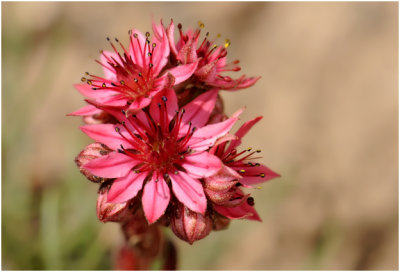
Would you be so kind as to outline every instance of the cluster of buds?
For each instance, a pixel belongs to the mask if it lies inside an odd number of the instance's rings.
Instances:
[[[161,246],[160,226],[170,226],[177,237],[191,244],[205,237],[212,231],[226,228],[232,219],[261,220],[254,208],[254,199],[242,188],[250,188],[280,175],[257,162],[259,150],[240,149],[241,139],[263,117],[259,117],[244,123],[234,134],[229,132],[243,110],[239,110],[229,117],[224,112],[223,102],[219,94],[220,90],[232,91],[247,88],[256,83],[259,78],[242,76],[236,79],[222,74],[228,71],[240,71],[239,60],[227,63],[227,47],[231,44],[227,39],[223,45],[217,45],[215,41],[209,39],[209,32],[201,39],[202,22],[196,30],[182,31],[182,25],[178,23],[179,39],[175,40],[175,28],[172,20],[166,28],[162,22],[153,24],[153,35],[146,31],[145,35],[134,29],[129,31],[129,47],[125,47],[117,38],[113,42],[108,38],[113,51],[101,51],[100,59],[96,60],[104,69],[104,77],[87,73],[75,87],[86,99],[87,105],[69,115],[82,116],[85,123],[80,129],[96,142],[84,148],[75,160],[82,174],[91,181],[100,184],[96,211],[101,222],[120,222],[128,241],[137,240],[134,244],[145,257],[141,256],[141,260],[151,259]],[[126,255],[123,247],[122,256]]]

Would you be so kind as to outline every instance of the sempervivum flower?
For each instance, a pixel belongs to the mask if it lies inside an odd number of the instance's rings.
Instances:
[[[130,43],[127,50],[118,39],[114,40],[121,46],[121,53],[117,50],[116,45],[107,38],[113,48],[113,52],[105,51],[101,51],[100,60],[96,60],[99,64],[103,66],[104,73],[104,77],[93,75],[87,72],[85,77],[81,79],[84,84],[76,84],[75,87],[80,93],[87,97],[95,100],[97,104],[125,109],[135,110],[140,109],[149,105],[152,97],[153,97],[164,88],[168,88],[185,80],[190,77],[196,68],[198,62],[193,62],[187,65],[183,65],[169,69],[166,69],[170,52],[167,35],[164,28],[160,25],[153,23],[153,29],[154,35],[151,41],[149,31],[144,34],[134,29],[130,31]],[[91,116],[101,113],[101,110],[91,105],[88,105],[69,115]]]
[[[253,156],[261,150],[252,151],[252,147],[238,153],[237,148],[240,144],[242,139],[247,133],[262,117],[258,117],[243,124],[236,133],[235,135],[226,135],[218,140],[214,146],[210,149],[210,153],[215,155],[221,159],[223,164],[219,172],[212,176],[205,178],[204,184],[206,193],[213,205],[215,211],[224,216],[231,219],[242,218],[261,221],[258,215],[254,208],[254,199],[248,194],[244,194],[240,187],[251,187],[256,184],[267,181],[280,176],[267,167],[253,161],[259,158]]]
[[[233,79],[228,76],[223,76],[221,73],[229,71],[240,71],[239,60],[235,60],[231,63],[227,63],[227,52],[226,48],[230,45],[230,40],[225,40],[224,46],[218,46],[212,41],[208,40],[208,32],[202,42],[199,45],[199,38],[201,30],[204,26],[200,21],[199,26],[195,31],[189,29],[185,34],[182,30],[182,25],[178,23],[179,34],[180,36],[177,42],[175,42],[174,33],[174,24],[172,20],[166,31],[168,36],[171,53],[171,58],[177,63],[183,64],[198,63],[194,76],[193,83],[199,87],[204,85],[218,88],[226,90],[238,90],[252,86],[261,77],[247,77],[243,75],[237,79]]]
[[[133,198],[140,192],[144,212],[149,223],[153,223],[163,215],[170,201],[178,201],[194,212],[204,214],[207,207],[207,201],[200,179],[212,176],[220,170],[222,164],[220,159],[206,151],[215,143],[217,139],[226,134],[238,119],[239,111],[230,118],[222,122],[205,126],[214,107],[217,95],[217,89],[207,92],[199,96],[180,110],[178,110],[177,98],[173,89],[165,89],[154,97],[149,107],[133,115],[126,116],[127,113],[103,108],[114,114],[121,123],[112,124],[87,125],[80,128],[90,137],[105,145],[112,150],[109,154],[90,161],[82,166],[88,171],[96,176],[104,178],[115,178],[107,197],[108,202],[119,203]],[[174,196],[170,194],[171,188]]]

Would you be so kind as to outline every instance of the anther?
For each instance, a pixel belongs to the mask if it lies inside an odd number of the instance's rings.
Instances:
[[[167,97],[166,96],[162,96],[162,100],[165,102],[167,102]]]
[[[142,73],[140,71],[138,74],[139,77],[142,77]]]
[[[138,81],[138,79],[136,78],[134,78],[134,82],[137,83]]]
[[[115,87],[116,85],[112,82],[111,81],[111,85]]]
[[[135,37],[133,38],[138,38],[138,34],[136,33],[135,32],[133,36]]]
[[[119,127],[115,127],[115,130],[118,134],[120,132],[120,128]]]
[[[115,41],[118,42],[119,42],[118,38],[115,38]]]
[[[184,114],[185,113],[185,109],[183,108],[182,107],[181,113]]]
[[[205,25],[204,24],[202,21],[198,21],[198,25],[200,28],[204,28]]]
[[[150,62],[149,67],[152,68],[153,66],[152,62],[151,64]]]
[[[260,166],[260,163],[256,163],[255,166]]]
[[[146,32],[145,35],[147,38],[150,37],[150,33],[148,32]]]
[[[130,30],[132,29],[128,30],[128,34],[131,35],[132,34],[132,30]]]
[[[246,150],[249,152],[253,149],[250,147]]]
[[[247,200],[247,204],[251,206],[254,206],[255,202],[254,204],[254,198],[252,197],[248,197]]]
[[[136,169],[135,171],[134,169],[134,173],[138,174],[139,172],[140,174],[140,170]]]
[[[125,85],[125,83],[122,79],[120,82],[121,85]]]
[[[86,82],[87,79],[84,77],[82,77],[81,80],[81,82]]]
[[[260,153],[262,151],[260,150],[256,150],[257,153]]]
[[[178,173],[177,169],[176,171],[175,169],[174,174],[177,175]]]
[[[149,44],[150,44],[150,40],[146,39],[146,43]]]
[[[110,38],[109,37],[105,38],[108,40],[106,41],[110,41]]]
[[[241,173],[245,173],[245,171],[246,170],[242,169],[238,171]]]
[[[91,80],[87,80],[87,84],[92,85],[92,81]]]
[[[86,75],[90,75],[89,72],[85,72]]]
[[[150,57],[152,56],[152,53],[150,52],[149,51],[147,55]]]
[[[259,177],[260,176],[262,178],[266,177],[265,176],[265,173],[260,173]]]
[[[121,123],[124,127],[125,125],[125,121],[122,121]]]
[[[102,83],[102,87],[105,88],[106,88],[106,84],[104,83]]]
[[[157,103],[157,105],[160,109],[161,108],[161,104],[159,103]]]
[[[152,46],[154,49],[156,47],[156,43],[153,43]]]
[[[178,29],[182,29],[182,24],[180,23],[177,25]]]
[[[207,38],[209,36],[209,32],[207,32],[206,35]]]
[[[224,48],[228,48],[231,44],[230,40],[228,39],[226,39],[225,42],[224,46],[226,47]]]

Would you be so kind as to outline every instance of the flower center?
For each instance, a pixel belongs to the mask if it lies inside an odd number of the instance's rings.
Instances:
[[[149,39],[150,33],[146,31],[146,38],[145,43],[141,45],[137,34],[130,35],[130,44],[134,51],[135,57],[131,55],[117,38],[114,39],[119,44],[123,51],[122,55],[116,48],[114,44],[107,38],[116,54],[113,56],[105,54],[104,51],[99,51],[104,58],[106,63],[101,62],[97,60],[95,61],[115,75],[115,79],[111,80],[87,73],[85,74],[92,77],[88,79],[82,77],[82,82],[86,82],[91,85],[93,90],[107,89],[121,94],[129,101],[128,104],[140,97],[147,97],[153,86],[154,80],[157,75],[154,73],[153,62],[153,55],[156,48],[156,43],[151,44]],[[137,63],[139,58],[141,63]]]
[[[177,170],[181,170],[180,162],[184,159],[185,155],[192,151],[187,147],[187,143],[193,134],[194,130],[190,123],[186,133],[182,136],[179,132],[184,111],[176,112],[174,117],[169,121],[165,103],[167,98],[163,96],[163,103],[158,103],[159,113],[157,122],[150,114],[148,109],[144,110],[146,120],[143,120],[143,114],[140,119],[135,115],[127,116],[127,122],[122,122],[121,124],[127,133],[123,133],[121,128],[116,125],[116,132],[120,134],[123,138],[131,144],[132,148],[126,148],[122,145],[118,152],[122,153],[131,157],[139,162],[133,169],[140,172],[145,171],[156,171],[164,173],[172,172]]]

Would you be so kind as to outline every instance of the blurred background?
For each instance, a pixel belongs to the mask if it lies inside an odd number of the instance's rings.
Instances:
[[[85,71],[102,74],[101,67],[94,62],[100,49],[110,49],[105,37],[117,37],[127,44],[129,28],[136,27],[144,32],[151,30],[151,18],[163,18],[166,24],[172,18],[186,29],[197,26],[198,19],[203,21],[211,37],[221,34],[220,44],[228,37],[232,43],[228,50],[228,60],[240,59],[243,73],[254,76],[261,75],[262,79],[250,89],[232,93],[222,92],[228,115],[244,105],[248,108],[242,116],[242,122],[262,114],[264,118],[245,138],[243,147],[262,148],[262,162],[283,176],[252,191],[263,223],[237,220],[226,231],[216,232],[191,246],[177,239],[180,269],[212,270],[347,269],[398,269],[398,4],[393,2],[377,3],[209,3],[96,3],[50,2],[44,3],[2,2],[2,269],[110,269],[112,256],[123,240],[118,224],[98,222],[95,210],[97,187],[81,175],[74,163],[74,158],[91,140],[78,129],[82,122],[81,118],[64,116],[84,105],[83,98],[71,85],[79,82]]]

